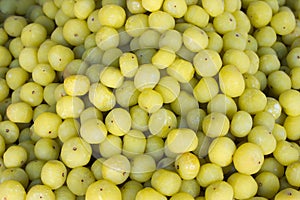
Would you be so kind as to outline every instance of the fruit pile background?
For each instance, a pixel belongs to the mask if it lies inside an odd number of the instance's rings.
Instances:
[[[234,199],[263,200],[267,199],[282,200],[300,200],[300,194],[300,19],[300,0],[0,0],[0,200],[70,199],[105,200],[230,200]]]

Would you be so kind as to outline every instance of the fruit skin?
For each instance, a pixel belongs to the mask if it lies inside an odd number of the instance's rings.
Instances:
[[[0,198],[3,199],[16,199],[25,200],[26,196],[26,192],[24,188],[21,183],[18,182],[14,180],[6,180],[0,184]]]
[[[178,200],[182,199],[189,200],[193,200],[194,199],[193,196],[192,196],[188,193],[182,192],[178,192],[180,193],[177,193],[170,198],[170,200]]]
[[[6,112],[8,117],[10,121],[17,123],[29,123],[32,119],[33,115],[33,111],[31,106],[28,104],[24,102],[16,102],[18,103],[10,104],[8,107]],[[23,111],[20,111],[21,110]]]
[[[264,156],[263,152],[259,146],[253,143],[247,142],[237,148],[233,156],[233,163],[238,172],[243,173],[249,175],[254,174],[259,171],[262,165],[264,160]]]
[[[43,183],[53,189],[57,189],[63,185],[66,179],[67,175],[67,169],[63,163],[63,162],[56,160],[52,160],[47,162],[43,165],[43,166],[41,170],[41,179]]]
[[[220,88],[222,92],[231,97],[236,97],[240,96],[243,92],[245,88],[245,83],[242,75],[236,67],[232,65],[226,65],[220,70],[219,74]]]
[[[230,165],[231,162],[232,164],[232,156],[233,156],[236,149],[236,145],[234,143],[230,138],[226,137],[217,137],[210,145],[208,151],[208,156],[210,160],[210,161],[223,167]]]
[[[203,0],[202,3],[202,5],[203,7],[210,16],[215,17],[224,12],[224,1],[218,0]]]
[[[268,155],[272,153],[275,150],[277,142],[275,138],[270,132],[266,126],[262,126],[258,125],[258,126],[253,127],[249,134],[248,135],[247,140],[248,138],[248,141],[258,145],[262,150],[264,155]]]
[[[289,89],[280,94],[279,98],[279,102],[281,105],[285,113],[290,116],[297,116],[300,114],[300,110],[298,106],[299,101],[300,97],[300,92],[296,90],[292,89]]]
[[[231,120],[231,124],[230,129],[231,133],[236,137],[243,137],[248,135],[248,134],[251,130],[253,123],[252,117],[251,116],[248,112],[242,111],[237,111],[233,116]]]
[[[77,137],[72,137],[67,140],[62,146],[61,151],[61,159],[67,167],[72,168],[73,168],[86,165],[89,162],[92,155],[92,149],[91,145],[86,142],[81,138],[76,136]]]
[[[42,185],[38,184],[33,186],[32,186],[27,193],[26,199],[30,199],[41,198],[41,199],[45,198],[50,200],[54,200],[55,199],[55,195],[51,188],[45,185]]]
[[[52,138],[52,139],[57,137],[58,135],[58,128],[62,121],[61,117],[54,113],[50,112],[45,112],[41,114],[40,114],[35,120],[33,128],[34,128],[35,133],[41,137]],[[52,121],[49,121],[50,120]]]
[[[267,98],[265,94],[261,91],[257,89],[251,88],[246,88],[239,98],[238,101],[238,105],[241,111],[242,109],[250,114],[255,114],[261,111],[263,111],[267,103]]]
[[[69,172],[66,180],[66,184],[71,192],[79,196],[85,195],[90,184],[94,183],[95,182],[95,178],[92,172],[89,168],[85,167],[75,167]]]
[[[272,10],[271,8],[266,2],[262,1],[256,1],[251,3],[250,3],[247,9],[247,14],[251,23],[254,27],[258,28],[262,27],[266,25],[271,21],[272,17]]]
[[[300,24],[298,20],[300,7],[296,0],[105,0],[101,1],[87,0],[0,0],[0,52],[0,156],[0,199],[21,199],[37,197],[55,199],[55,193],[81,199],[123,199],[122,193],[130,193],[130,199],[198,199],[299,199],[300,192],[291,188],[300,187],[299,163],[300,115],[300,94],[297,80],[300,54]],[[74,175],[82,178],[82,187],[77,191]],[[90,177],[86,184],[84,174]],[[60,163],[56,166],[48,167],[52,163]]]
[[[234,198],[239,199],[245,199],[253,197],[257,192],[258,188],[258,186],[255,180],[252,176],[236,172],[237,173],[232,174],[227,180],[228,183],[232,186],[234,193]]]
[[[113,183],[118,185],[126,181],[129,176],[131,165],[128,158],[123,155],[118,154],[112,156],[103,162],[102,169],[102,174],[103,178],[112,182]]]
[[[163,169],[159,169],[153,173],[151,180],[151,184],[155,190],[156,189],[159,192],[167,196],[171,196],[176,193],[180,190],[181,183],[182,181],[180,177],[177,173],[167,170]]]
[[[292,186],[299,187],[300,183],[299,178],[300,174],[299,172],[300,166],[300,162],[298,161],[296,162],[295,162],[287,166],[285,174],[286,174],[286,176],[288,183],[292,185]]]
[[[296,145],[286,140],[282,140],[278,142],[275,150],[273,153],[274,157],[281,165],[286,166],[295,162],[298,161],[299,157],[299,150],[298,150]]]
[[[269,199],[274,197],[279,190],[280,188],[280,183],[278,177],[274,174],[270,172],[261,172],[255,179],[259,186],[258,189],[258,195],[265,197]]]
[[[275,200],[296,200],[300,198],[300,192],[296,190],[293,188],[288,188],[284,189],[277,193],[274,199]]]
[[[224,181],[216,181],[208,186],[205,191],[205,198],[208,200],[220,199],[229,200],[233,199],[234,194],[232,186],[228,183]]]
[[[138,192],[136,196],[136,200],[150,200],[154,199],[161,200],[167,200],[167,197],[166,197],[154,189],[149,187],[147,187],[143,189]]]
[[[126,15],[125,10],[121,7],[117,5],[105,5],[99,10],[98,15],[99,20],[100,24],[104,25],[105,26],[110,26],[116,28],[120,28],[125,22]]]
[[[177,157],[175,164],[178,174],[180,175],[182,179],[186,180],[190,180],[194,179],[197,175],[199,171],[200,167],[200,163],[198,159],[194,154],[190,153],[184,153]]]
[[[165,144],[170,150],[171,152],[176,153],[183,153],[195,150],[198,144],[198,139],[195,132],[193,130],[185,128],[180,128],[182,129],[174,129],[170,131],[167,137]]]
[[[206,135],[212,138],[214,138],[224,136],[228,133],[229,128],[230,124],[228,117],[224,114],[219,112],[213,112],[205,116],[202,122],[202,129],[205,134]]]
[[[217,181],[220,181],[224,179],[224,175],[222,169],[219,165],[212,163],[206,163],[201,166],[198,174],[196,178],[197,181],[201,187],[207,187],[211,184]]]

